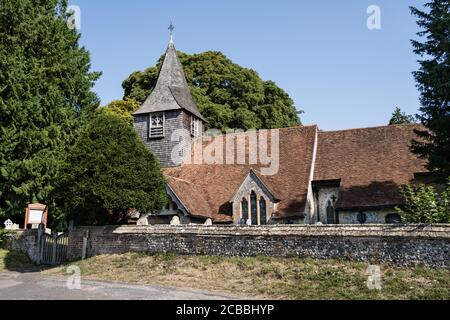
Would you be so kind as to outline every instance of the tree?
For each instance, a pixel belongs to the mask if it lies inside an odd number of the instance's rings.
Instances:
[[[201,54],[187,55],[179,51],[178,55],[193,96],[202,114],[209,122],[209,127],[224,130],[229,128],[250,129],[267,129],[294,126],[301,124],[292,99],[272,81],[263,81],[255,71],[240,66],[229,60],[226,56],[219,52],[209,51]],[[130,75],[123,83],[126,98],[132,98],[143,104],[156,83],[159,69],[163,60],[161,56],[156,66],[149,68],[142,72],[138,71]]]
[[[127,217],[127,211],[131,208],[137,209],[141,213],[156,212],[163,208],[166,202],[165,183],[158,161],[152,153],[148,151],[137,135],[133,127],[128,124],[121,116],[101,109],[95,115],[88,125],[83,131],[75,145],[70,151],[61,168],[58,179],[58,200],[60,205],[71,209],[71,217],[79,224],[98,224],[123,223]]]
[[[131,125],[133,124],[133,118],[132,114],[139,109],[140,105],[136,100],[127,98],[126,100],[117,100],[113,101],[103,108],[104,111],[107,112],[113,113],[118,115],[121,117]]]
[[[418,24],[423,30],[417,34],[423,38],[423,42],[412,40],[414,52],[423,58],[420,62],[420,69],[414,73],[418,88],[421,94],[420,100],[421,104],[419,119],[428,130],[417,131],[419,139],[413,142],[412,150],[423,158],[428,158],[428,168],[437,172],[444,178],[450,176],[450,55],[450,0],[434,0],[424,5],[431,10],[424,12],[412,7],[412,14],[418,17]]]
[[[0,216],[9,217],[20,214],[21,220],[27,203],[37,201],[52,205],[53,199],[54,182],[59,166],[60,158],[74,142],[79,131],[85,121],[98,106],[98,98],[91,90],[100,73],[90,72],[90,58],[88,52],[78,44],[80,36],[75,29],[68,28],[67,0],[1,0],[0,5],[0,187]]]
[[[395,208],[405,222],[410,223],[450,223],[450,180],[449,178],[446,190],[439,195],[437,195],[435,189],[431,186],[422,185],[416,186],[407,185],[400,188],[405,200],[405,204],[400,208]]]
[[[399,107],[396,107],[396,108],[390,120],[389,125],[409,124],[414,123],[414,117],[411,115],[407,115],[404,111],[403,113]]]

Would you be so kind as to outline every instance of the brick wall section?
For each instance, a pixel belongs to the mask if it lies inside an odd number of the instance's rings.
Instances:
[[[78,228],[69,234],[69,259],[76,260],[81,258],[83,238],[88,235],[87,255],[92,256],[104,254],[119,254],[129,252],[141,252],[150,254],[161,253],[174,253],[184,255],[252,256],[257,255],[310,257],[317,259],[342,259],[403,266],[422,265],[439,268],[449,268],[450,242],[450,225],[428,226],[405,226],[383,225],[359,226],[288,226],[279,225],[275,226],[163,226],[143,226]]]
[[[37,261],[39,252],[38,251],[38,230],[16,230],[6,233],[6,249],[11,250],[22,252],[28,254],[28,255],[32,261]]]

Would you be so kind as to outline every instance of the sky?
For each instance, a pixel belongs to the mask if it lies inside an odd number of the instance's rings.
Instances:
[[[257,71],[262,79],[274,81],[293,98],[296,108],[304,111],[300,118],[305,125],[316,124],[323,130],[335,130],[383,125],[387,124],[396,105],[409,114],[418,113],[419,98],[412,72],[418,69],[418,57],[412,51],[410,39],[415,39],[418,30],[415,17],[410,14],[409,6],[423,7],[425,1],[409,0],[317,0],[313,1],[299,0],[170,0],[69,0],[70,4],[80,7],[80,23],[81,43],[91,54],[92,70],[104,72],[94,89],[98,94],[103,105],[123,97],[122,83],[132,72],[153,66],[166,49],[169,41],[168,27],[171,21],[175,24],[174,38],[176,49],[190,54],[204,52],[209,50],[220,51],[237,64]],[[370,5],[377,5],[380,10],[381,29],[370,30],[366,24],[371,15],[366,12]]]

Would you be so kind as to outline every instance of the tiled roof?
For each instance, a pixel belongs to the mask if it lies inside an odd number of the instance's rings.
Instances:
[[[386,207],[402,204],[402,198],[398,191],[398,185],[411,182],[416,172],[428,172],[425,168],[425,161],[420,159],[410,151],[411,140],[417,139],[413,129],[424,129],[419,125],[394,125],[388,126],[327,132],[319,132],[318,149],[314,179],[315,181],[324,180],[341,179],[340,192],[336,209],[357,209],[373,207]]]
[[[253,165],[229,165],[225,164],[221,165],[191,164],[176,168],[165,168],[164,172],[167,178],[169,187],[173,190],[187,208],[199,216],[210,217],[217,221],[231,221],[232,207],[230,202],[235,192],[251,170],[254,169],[258,176],[274,193],[281,200],[277,205],[277,210],[273,217],[278,218],[304,215],[313,154],[314,142],[317,130],[317,126],[307,126],[279,129],[280,152],[279,161],[279,171],[275,175],[265,176],[260,173],[264,166],[260,163]]]
[[[157,84],[139,110],[134,113],[136,115],[164,111],[183,109],[193,114],[204,121],[204,119],[198,110],[190,92],[181,64],[178,59],[176,50],[174,44],[170,43],[166,52],[165,57],[158,76]]]
[[[206,194],[204,189],[200,186],[194,184],[188,181],[173,177],[169,176],[166,176],[167,182],[169,186],[189,212],[192,216],[197,217],[210,218],[217,222],[225,222],[232,221],[231,216],[217,214],[211,210],[211,206],[209,202],[206,198]]]
[[[327,132],[319,132],[314,176],[313,181],[340,180],[340,191],[337,208],[343,210],[352,210],[388,207],[403,204],[397,185],[411,182],[414,178],[414,173],[426,172],[425,161],[412,154],[409,148],[412,140],[416,138],[414,129],[424,129],[419,125],[396,125],[390,126]],[[317,126],[279,129],[280,153],[279,170],[277,174],[270,176],[261,175],[262,164],[250,165],[185,165],[181,167],[164,169],[169,185],[187,208],[195,216],[212,218],[216,222],[232,221],[232,207],[230,201],[241,184],[252,169],[262,181],[280,201],[277,205],[276,218],[300,216],[304,215],[314,148],[314,144]]]

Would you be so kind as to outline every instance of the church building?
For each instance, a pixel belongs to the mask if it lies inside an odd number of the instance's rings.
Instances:
[[[205,129],[208,125],[192,97],[172,39],[171,39],[154,89],[138,111],[134,113],[134,128],[144,143],[159,159],[167,182],[168,206],[160,213],[142,214],[137,224],[169,223],[177,216],[182,224],[197,223],[265,225],[270,224],[342,224],[399,223],[400,219],[394,208],[404,203],[398,185],[417,181],[422,182],[429,174],[425,167],[425,161],[410,152],[410,145],[415,136],[414,129],[420,129],[421,125],[397,125],[335,131],[322,131],[315,125],[260,131],[271,138],[266,140],[272,153],[276,144],[276,170],[271,174],[264,173],[268,163],[261,157],[253,157],[249,145],[257,132],[233,133],[228,139],[223,135],[206,136]],[[194,155],[200,145],[205,150],[212,144],[218,146],[212,154],[216,157],[221,154],[232,160],[216,163],[196,161]],[[244,141],[244,150],[239,150],[238,140]],[[239,155],[247,161],[238,161]],[[264,140],[259,135],[258,142]]]

